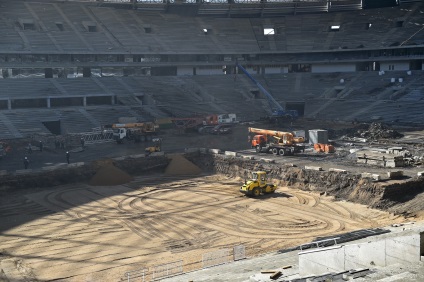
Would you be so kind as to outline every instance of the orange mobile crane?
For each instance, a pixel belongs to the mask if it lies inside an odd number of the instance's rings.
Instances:
[[[249,127],[249,133],[255,134],[251,140],[251,147],[256,149],[257,153],[263,152],[270,153],[283,156],[288,155],[292,155],[296,153],[303,152],[305,148],[304,141],[306,140],[302,137],[296,137],[293,133],[289,132],[278,131],[272,130],[262,129]]]

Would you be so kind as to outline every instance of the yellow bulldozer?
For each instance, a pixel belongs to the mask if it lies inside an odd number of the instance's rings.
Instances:
[[[161,147],[162,139],[160,138],[152,138],[153,146],[147,147],[145,149],[145,154],[148,155],[149,155],[154,152],[159,152],[161,151]]]
[[[267,173],[264,171],[254,171],[256,172],[252,172],[252,179],[245,182],[240,188],[240,192],[248,196],[257,197],[261,195],[262,194],[269,194],[274,193],[277,188],[277,185],[267,183]]]

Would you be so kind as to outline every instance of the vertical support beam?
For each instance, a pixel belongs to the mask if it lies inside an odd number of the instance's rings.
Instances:
[[[47,99],[47,108],[51,108],[51,99],[49,96]]]
[[[8,110],[11,110],[12,108],[12,106],[11,99],[9,99],[8,98],[7,103]]]
[[[87,102],[86,97],[83,97],[83,106],[86,107],[87,106]]]
[[[115,96],[111,96],[111,105],[115,105]]]

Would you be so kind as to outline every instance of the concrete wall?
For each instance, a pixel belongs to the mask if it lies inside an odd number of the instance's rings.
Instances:
[[[286,67],[287,68],[281,67],[265,67],[264,70],[265,74],[277,74],[286,73],[288,72],[288,68]]]
[[[395,62],[381,62],[380,65],[380,70],[385,71],[400,71],[405,70],[403,71],[409,70],[409,61],[399,61]],[[392,66],[392,68],[389,67]]]
[[[356,70],[356,65],[353,63],[342,63],[338,64],[312,64],[311,67],[311,72],[316,73],[338,72],[355,72]]]
[[[197,67],[196,70],[196,75],[223,75],[225,74],[222,69],[223,68],[205,68]]]
[[[177,67],[177,74],[178,76],[185,75],[193,75],[193,67]]]
[[[382,267],[395,264],[415,264],[420,261],[420,253],[424,239],[422,239],[420,234],[409,235],[383,239],[376,241],[358,244],[338,246],[301,252],[299,254],[299,272],[301,276],[318,275],[330,272],[338,272],[360,268],[371,268],[377,266]]]

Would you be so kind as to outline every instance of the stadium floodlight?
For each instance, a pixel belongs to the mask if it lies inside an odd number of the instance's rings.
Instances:
[[[264,35],[274,35],[275,33],[275,32],[274,28],[264,28]]]

